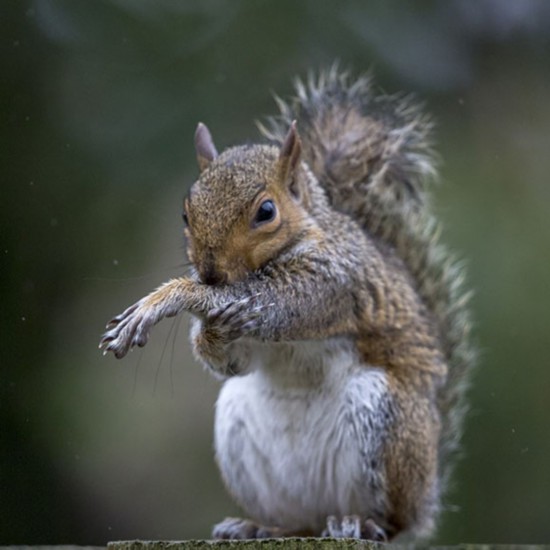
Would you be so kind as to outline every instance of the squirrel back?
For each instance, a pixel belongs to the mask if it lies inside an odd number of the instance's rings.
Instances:
[[[288,102],[276,98],[281,112],[279,116],[268,119],[267,125],[259,124],[260,130],[271,141],[282,143],[290,123],[296,119],[302,141],[303,157],[325,190],[333,208],[349,215],[365,229],[371,237],[391,247],[407,266],[420,296],[436,320],[449,369],[447,381],[439,391],[438,404],[443,419],[439,449],[440,486],[445,487],[451,473],[452,457],[458,450],[465,409],[464,394],[467,387],[468,374],[476,359],[476,351],[470,340],[470,318],[467,306],[470,294],[464,290],[464,267],[439,242],[439,225],[430,210],[428,188],[436,178],[435,160],[431,145],[432,123],[408,97],[397,95],[376,95],[369,75],[354,79],[333,67],[317,77],[311,75],[306,83],[296,80],[296,96]]]

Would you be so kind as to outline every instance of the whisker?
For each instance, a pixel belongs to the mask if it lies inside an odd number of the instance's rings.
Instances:
[[[99,282],[125,282],[140,281],[156,277],[163,277],[169,274],[173,274],[174,271],[178,272],[182,270],[186,270],[193,266],[193,263],[189,261],[184,261],[184,262],[162,268],[158,268],[152,271],[143,273],[139,275],[123,277],[113,277],[91,276],[83,277],[82,281]]]
[[[136,399],[135,398],[137,387],[138,372],[143,355],[143,351],[142,351],[138,354],[138,358],[135,365],[134,378],[131,396],[132,399]]]
[[[155,396],[157,388],[159,375],[162,364],[165,354],[167,346],[175,326],[175,318],[172,323],[165,341],[157,369],[155,374],[153,392],[153,396]]]
[[[176,326],[176,330],[174,332],[172,339],[171,353],[170,362],[170,371],[171,391],[171,395],[173,399],[175,397],[173,364],[175,352],[175,347],[178,334],[180,330],[181,321],[183,317],[179,316],[175,322]]]

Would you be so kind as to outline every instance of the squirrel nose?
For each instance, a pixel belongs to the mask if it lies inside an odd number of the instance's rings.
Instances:
[[[222,283],[226,281],[228,277],[224,273],[217,271],[213,268],[209,268],[201,274],[201,279],[204,284],[210,285],[214,285]]]

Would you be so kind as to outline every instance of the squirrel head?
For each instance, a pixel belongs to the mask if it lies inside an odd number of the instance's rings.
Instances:
[[[218,155],[210,133],[204,124],[199,123],[195,136],[195,144],[200,173],[200,177],[192,186],[184,204],[184,219],[189,258],[195,266],[202,282],[206,284],[232,283],[243,279],[249,274],[262,267],[305,236],[307,232],[307,219],[308,192],[306,172],[300,164],[301,143],[294,121],[281,147],[262,145],[244,145],[230,148]]]

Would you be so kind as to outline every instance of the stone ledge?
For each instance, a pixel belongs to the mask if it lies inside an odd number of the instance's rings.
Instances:
[[[550,550],[550,545],[476,544],[442,545],[437,546],[405,544],[383,544],[351,539],[309,538],[286,538],[280,539],[246,540],[241,541],[233,540],[224,541],[202,540],[166,541],[117,541],[108,543],[107,547],[93,546],[59,545],[44,545],[28,546],[22,545],[0,546],[0,550],[145,550],[270,550],[274,549],[279,550],[349,550],[459,550]]]
[[[427,550],[550,550],[550,545],[474,544],[447,545],[435,546],[423,545],[419,546],[402,544],[384,544],[352,539],[310,538],[283,538],[279,539],[237,540],[195,540],[173,541],[126,541],[112,542],[108,544],[107,550],[244,550],[378,550],[382,549],[395,550],[411,550],[417,548]]]
[[[291,538],[243,540],[198,540],[176,541],[128,541],[112,542],[108,544],[107,550],[238,550],[323,550],[338,550],[342,549],[365,550],[374,550],[389,546],[367,541],[351,539],[309,538],[289,537]]]

